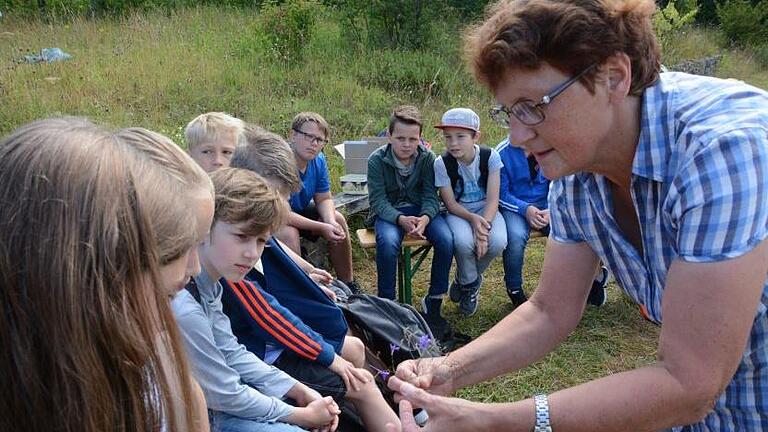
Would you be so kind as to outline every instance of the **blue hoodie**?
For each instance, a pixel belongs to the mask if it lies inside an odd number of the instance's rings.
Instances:
[[[525,216],[528,206],[533,205],[540,209],[548,209],[547,198],[550,181],[539,171],[533,181],[530,177],[528,161],[523,149],[510,145],[507,137],[495,147],[500,155],[503,163],[501,171],[501,179],[499,208]]]

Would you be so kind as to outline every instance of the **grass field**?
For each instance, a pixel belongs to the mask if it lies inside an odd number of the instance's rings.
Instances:
[[[322,113],[333,126],[333,143],[373,134],[385,127],[389,110],[396,104],[407,103],[421,107],[426,125],[435,123],[445,108],[468,105],[481,114],[485,142],[492,145],[501,139],[504,131],[493,126],[484,112],[493,100],[465,72],[459,56],[458,28],[448,21],[431,48],[415,52],[367,49],[347,43],[333,14],[323,13],[312,37],[299,60],[289,63],[277,61],[259,41],[259,17],[255,11],[214,8],[200,8],[175,12],[131,16],[123,19],[79,20],[57,24],[0,20],[0,133],[4,134],[33,119],[57,115],[82,115],[116,127],[141,126],[164,132],[183,145],[182,127],[198,113],[217,110],[225,111],[284,135],[295,112],[310,110]],[[644,321],[635,308],[614,284],[610,284],[608,303],[600,309],[588,308],[580,326],[557,350],[528,368],[461,391],[461,395],[477,401],[507,401],[532,395],[535,391],[551,391],[654,361],[658,328]],[[718,75],[742,79],[768,89],[768,72],[757,67],[748,52],[719,49],[719,35],[711,29],[690,29],[682,36],[667,64],[718,53],[724,55]],[[503,288],[503,275],[500,259],[488,270],[477,316],[462,318],[453,304],[446,305],[447,317],[462,331],[476,337],[512,310]],[[530,294],[536,285],[546,241],[536,239],[528,249],[525,271],[525,288]],[[60,47],[75,57],[70,61],[47,65],[29,65],[18,60],[45,47]],[[356,274],[364,286],[373,291],[375,285],[375,266],[371,252],[354,248]],[[335,189],[343,168],[339,157],[326,147]],[[415,277],[416,295],[423,294],[429,278],[424,270]],[[443,148],[434,129],[427,127],[424,133],[438,151]],[[352,217],[351,225],[360,227],[361,217]]]

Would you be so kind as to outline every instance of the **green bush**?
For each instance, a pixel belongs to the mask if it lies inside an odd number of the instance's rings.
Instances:
[[[262,6],[261,23],[261,28],[268,50],[276,58],[290,62],[294,62],[299,60],[304,47],[311,39],[317,16],[323,6],[315,0],[288,0],[278,3],[273,0],[266,3]]]
[[[768,35],[768,0],[763,0],[753,5],[749,0],[728,0],[724,3],[717,5],[717,14],[719,18],[721,29],[730,40],[738,44],[745,45],[756,45],[764,43]]]
[[[373,46],[414,50],[427,46],[432,34],[432,20],[444,14],[453,14],[453,9],[439,0],[327,0],[327,2],[338,10],[344,22],[344,32],[347,37],[359,43],[368,44]]]

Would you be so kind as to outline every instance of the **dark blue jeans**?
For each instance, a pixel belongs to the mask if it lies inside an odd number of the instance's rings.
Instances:
[[[384,298],[395,299],[396,293],[395,288],[397,272],[397,263],[404,232],[399,225],[377,218],[375,222],[376,240],[376,255],[378,295]],[[448,279],[453,256],[453,237],[451,231],[442,215],[438,215],[426,226],[425,235],[433,247],[433,255],[429,293],[430,297],[445,294],[448,289]],[[418,216],[420,212],[420,207],[411,206],[398,209],[407,216]]]

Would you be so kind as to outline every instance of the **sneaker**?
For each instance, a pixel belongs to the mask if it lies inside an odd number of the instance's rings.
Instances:
[[[440,307],[433,306],[438,302],[429,302],[427,296],[421,299],[422,315],[427,323],[435,338],[439,341],[451,330],[447,320],[441,315]],[[433,307],[430,307],[430,303],[432,303]]]
[[[426,296],[421,299],[421,305],[422,311],[424,315],[429,315],[428,307],[427,302],[427,298]]]
[[[604,305],[607,299],[606,288],[609,279],[607,267],[601,265],[601,274],[593,282],[588,298],[587,303],[596,307]]]
[[[461,301],[462,293],[461,285],[455,280],[451,283],[449,290],[449,297],[451,301],[455,303],[459,303]]]
[[[508,296],[513,304],[514,308],[518,307],[527,301],[528,299],[524,291],[520,288],[512,289],[508,287],[506,290]]]
[[[461,300],[459,307],[460,311],[467,317],[474,315],[477,311],[479,295],[479,287],[475,288],[477,289],[472,290],[465,295]]]
[[[482,283],[482,276],[480,276],[476,282],[464,287],[463,294],[459,306],[460,311],[467,317],[474,315],[476,313],[478,306],[479,294]]]

